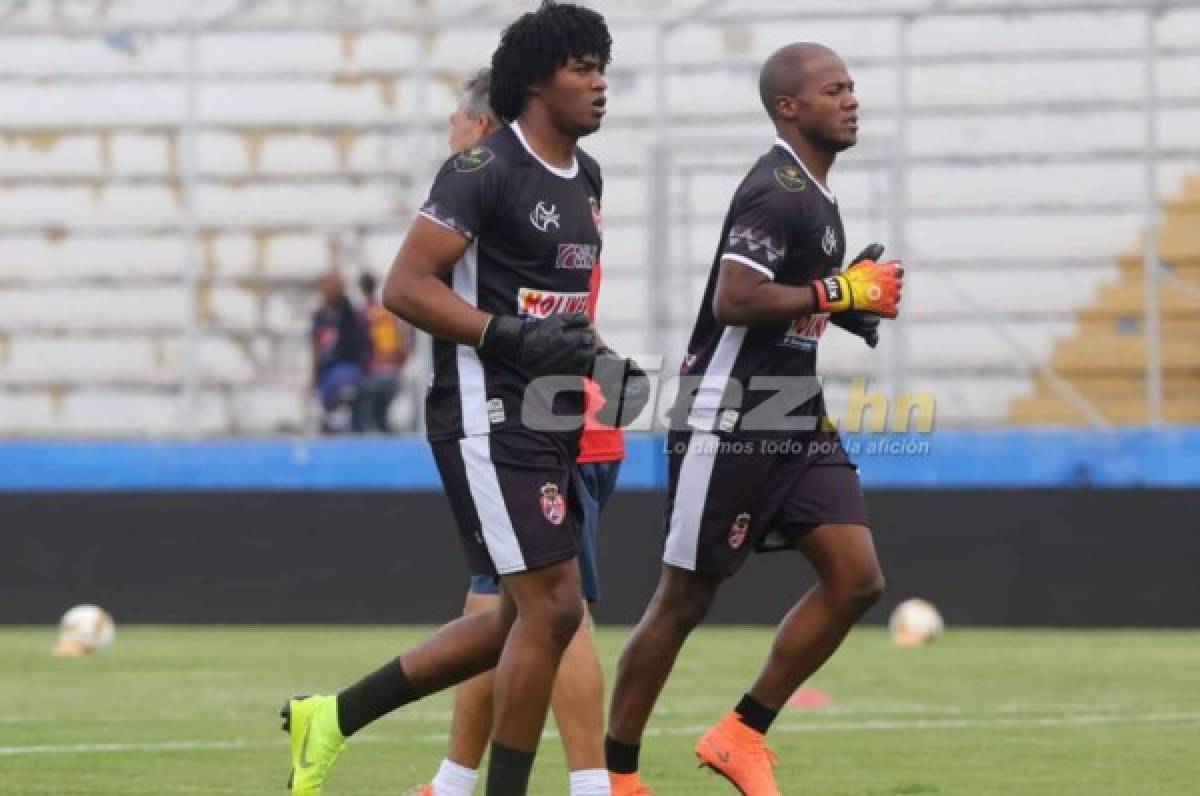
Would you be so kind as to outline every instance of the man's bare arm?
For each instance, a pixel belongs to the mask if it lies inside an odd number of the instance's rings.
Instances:
[[[406,236],[388,274],[383,291],[383,303],[388,310],[435,337],[474,347],[478,346],[491,316],[466,302],[444,283],[441,277],[450,271],[466,251],[469,243],[462,235],[423,216],[418,216]]]
[[[761,271],[734,260],[726,259],[721,262],[712,310],[717,320],[723,324],[736,326],[775,325],[816,313],[816,298],[812,286],[777,285]]]

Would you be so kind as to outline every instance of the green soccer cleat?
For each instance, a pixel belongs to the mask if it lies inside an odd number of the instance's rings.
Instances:
[[[320,796],[324,782],[329,770],[345,746],[345,739],[340,730],[337,712],[337,700],[335,696],[312,695],[292,697],[283,707],[280,714],[283,719],[283,730],[289,733],[291,741],[291,773],[287,784],[291,793],[306,796]]]

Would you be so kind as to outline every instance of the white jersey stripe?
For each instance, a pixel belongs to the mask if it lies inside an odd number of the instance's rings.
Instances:
[[[454,232],[462,236],[462,233],[446,222],[423,210],[418,213],[418,215],[438,225]]]
[[[749,258],[739,254],[726,252],[721,255],[721,260],[730,260],[745,265],[761,272],[771,280],[775,280],[775,274],[770,269],[755,261]]]
[[[743,326],[727,326],[723,331],[715,352],[706,369],[696,394],[688,418],[688,425],[693,429],[701,431],[711,431],[715,429],[722,398],[728,385],[729,379],[745,338],[747,328]]]
[[[469,346],[456,345],[456,358],[463,435],[483,435],[491,432],[486,407],[487,396],[484,369],[475,349]],[[478,266],[478,242],[473,240],[454,267],[452,277],[452,288],[465,302],[478,307],[477,292]]]
[[[499,482],[497,472],[490,456],[490,436],[468,436],[459,441],[468,483],[477,514],[480,520],[484,543],[499,574],[511,574],[526,571],[526,566]]]
[[[690,435],[687,450],[681,464],[672,507],[663,559],[664,563],[690,571],[696,571],[699,539],[708,490],[716,457],[720,446],[720,439],[714,434],[695,432]]]

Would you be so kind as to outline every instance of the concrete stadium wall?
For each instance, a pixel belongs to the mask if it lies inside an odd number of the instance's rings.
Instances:
[[[119,623],[440,623],[459,610],[467,574],[444,496],[433,491],[185,492],[0,493],[4,548],[0,573],[0,624],[52,623],[73,603],[96,602],[110,609]],[[868,496],[889,581],[889,594],[868,620],[879,622],[900,599],[921,595],[941,606],[950,625],[1113,626],[1195,626],[1200,620],[1200,581],[1194,574],[1200,556],[1200,489],[1053,489],[871,489]],[[619,492],[605,518],[600,548],[606,598],[596,613],[601,622],[624,624],[635,622],[655,583],[660,546],[661,490]],[[725,589],[710,618],[717,623],[774,623],[813,579],[799,555],[757,556]]]

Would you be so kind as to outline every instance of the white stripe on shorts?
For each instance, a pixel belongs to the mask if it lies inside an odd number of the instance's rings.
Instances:
[[[680,467],[669,524],[663,559],[664,563],[690,571],[696,571],[699,538],[705,506],[715,460],[719,450],[720,438],[713,434],[694,431],[690,436],[687,449]]]
[[[470,491],[481,526],[485,546],[499,574],[512,574],[525,571],[527,567],[499,484],[497,472],[490,456],[490,436],[468,436],[459,441]]]

